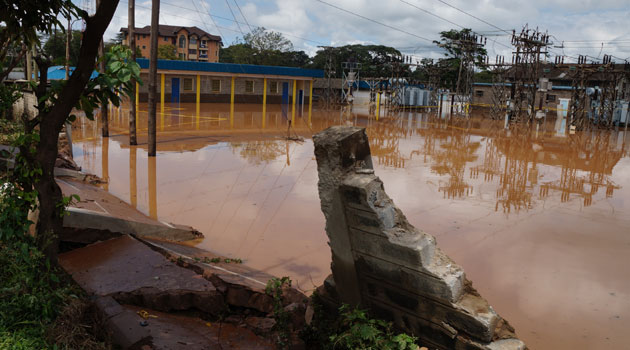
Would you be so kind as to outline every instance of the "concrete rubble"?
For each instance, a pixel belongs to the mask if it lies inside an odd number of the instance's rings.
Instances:
[[[216,348],[271,349],[275,346],[267,339],[274,330],[273,300],[265,291],[266,282],[273,277],[241,265],[205,262],[217,257],[202,250],[174,243],[154,240],[140,240],[127,235],[96,243],[61,254],[59,258],[60,264],[84,290],[93,296],[97,308],[104,317],[114,344],[126,349],[212,349]],[[286,288],[283,303],[287,311],[296,311],[297,316],[303,319],[308,298],[294,289]],[[228,311],[230,316],[223,318]]]
[[[412,226],[385,192],[382,181],[374,174],[367,136],[364,129],[344,126],[335,126],[314,135],[315,151],[318,166],[321,207],[326,219],[326,229],[332,252],[332,277],[325,282],[329,296],[337,296],[340,302],[367,307],[373,315],[391,321],[401,330],[418,337],[423,345],[440,349],[501,350],[526,350],[525,344],[517,338],[512,327],[494,311],[487,301],[481,297],[466,278],[464,271],[438,248],[434,237]]]

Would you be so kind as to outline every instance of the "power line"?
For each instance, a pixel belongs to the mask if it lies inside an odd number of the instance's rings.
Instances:
[[[459,27],[463,29],[467,29],[465,27],[457,23],[451,21],[447,19],[429,11],[419,7],[415,5],[404,0],[398,0],[406,4],[426,13],[437,18]],[[489,39],[491,40],[496,44],[502,45],[506,48],[510,48],[510,47],[497,41],[496,39]]]
[[[224,37],[219,28],[219,27],[211,14],[209,6],[206,9],[206,5],[205,0],[200,0],[200,4],[204,9],[204,11],[208,13],[208,15],[222,38]]]
[[[197,12],[207,31],[209,31],[208,27],[205,21],[201,15],[201,13],[197,11]],[[196,6],[195,0],[190,1],[192,2],[192,3],[196,10],[197,8],[197,4]],[[222,38],[223,36],[223,35],[220,31],[218,27],[217,26],[217,30],[221,36]]]
[[[234,23],[235,21],[237,25],[239,30],[243,36],[244,37],[245,35],[241,28],[239,23],[236,19],[236,17],[228,0],[225,0],[226,3],[231,13],[233,18],[234,18]]]
[[[219,15],[211,14],[208,8],[207,14],[212,20],[215,26],[222,29],[237,33],[241,33],[240,31],[227,27],[217,25],[214,18],[225,20],[231,22],[235,22],[236,20],[225,17]],[[318,45],[328,45],[319,41],[302,37],[285,32],[277,30],[270,28],[270,29],[287,36],[314,43]],[[162,4],[177,8],[199,13],[206,15],[206,14],[194,9],[161,1],[161,5]],[[194,19],[187,17],[175,14],[169,13],[169,16],[179,17],[180,18],[185,19],[199,23],[204,23],[199,20]],[[151,8],[139,5],[135,6],[139,8],[149,9]],[[121,0],[121,3],[126,3],[126,0]],[[119,18],[123,19],[125,17],[115,16]],[[205,5],[203,1],[201,1],[201,5]],[[241,24],[246,24],[241,22],[236,21]],[[219,29],[217,29],[219,32],[221,34]]]
[[[383,23],[356,13],[342,8],[324,1],[320,0],[315,0],[324,4],[339,10],[355,16],[372,22],[380,25],[397,31],[406,34],[426,41],[433,42],[433,40],[417,35],[396,27]]]
[[[436,0],[450,7],[473,18],[478,20],[490,26],[508,34],[512,34],[510,32],[482,19],[456,7],[442,0]]]
[[[445,18],[417,6],[404,0],[399,0],[399,1],[404,3],[415,8],[428,14],[437,18],[445,21],[456,26],[461,27],[459,28],[464,28],[464,27],[457,23],[451,21]]]
[[[244,15],[237,1],[238,0],[233,0],[236,5],[238,9],[238,10],[245,21],[251,33],[253,31],[252,28]]]

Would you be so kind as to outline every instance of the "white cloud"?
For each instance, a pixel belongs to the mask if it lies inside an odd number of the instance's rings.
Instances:
[[[519,0],[485,0],[474,2],[463,0],[448,0],[444,1],[493,25],[487,24],[446,5],[438,0],[323,0],[329,3],[360,15],[413,34],[406,34],[334,8],[316,0],[237,0],[248,22],[253,26],[261,26],[284,33],[294,44],[295,48],[314,54],[317,45],[343,45],[353,43],[370,43],[394,46],[409,54],[424,57],[439,57],[440,53],[430,42],[416,36],[437,40],[441,31],[459,27],[413,7],[409,3],[459,25],[489,35],[487,48],[490,55],[501,54],[509,57],[512,50],[501,45],[509,45],[509,36],[495,28],[519,30],[526,22],[531,27],[547,30],[557,38],[556,45],[565,39],[564,53],[570,55],[584,54],[595,56],[599,55],[601,43],[596,40],[626,40],[606,44],[602,54],[608,53],[623,58],[630,56],[630,32],[627,28],[627,19],[630,15],[630,8],[625,0],[534,0],[526,2]],[[225,2],[216,0],[204,0],[210,8],[215,20],[221,28],[217,30],[200,0],[162,0],[160,22],[172,25],[196,26],[224,36],[224,43],[229,44],[238,36],[242,36]],[[113,37],[127,22],[127,1],[122,1],[106,33],[107,38]],[[151,1],[137,2],[136,20],[137,26],[149,25]],[[249,30],[233,0],[229,0],[235,15],[243,31]],[[562,48],[552,48],[552,53],[561,54]],[[587,42],[567,42],[578,40],[595,40]]]

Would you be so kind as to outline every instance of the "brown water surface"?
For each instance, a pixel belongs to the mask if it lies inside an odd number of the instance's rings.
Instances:
[[[532,349],[626,349],[630,343],[630,254],[630,136],[621,131],[599,131],[566,135],[562,126],[551,118],[537,130],[505,131],[502,124],[479,118],[446,120],[424,113],[405,112],[376,119],[359,113],[313,110],[310,125],[307,108],[296,111],[294,132],[305,138],[305,142],[285,141],[291,110],[269,105],[264,119],[259,105],[237,105],[232,119],[227,105],[203,104],[198,115],[194,104],[168,105],[163,113],[158,113],[158,157],[149,159],[146,154],[146,106],[142,105],[139,117],[139,146],[128,147],[128,109],[113,109],[110,113],[111,137],[103,142],[98,124],[81,118],[74,124],[74,158],[85,170],[109,179],[107,190],[158,220],[194,226],[206,236],[198,246],[223,255],[242,258],[248,265],[278,276],[289,275],[301,290],[311,290],[329,274],[330,254],[317,192],[317,173],[311,134],[332,125],[346,124],[367,127],[376,173],[383,180],[386,190],[415,226],[436,236],[440,247],[465,269],[469,278],[499,313],[509,320]]]

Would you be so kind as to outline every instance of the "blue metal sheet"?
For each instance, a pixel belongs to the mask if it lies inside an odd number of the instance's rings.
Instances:
[[[48,80],[64,80],[65,78],[65,66],[51,66],[48,69],[47,77],[48,75]],[[97,71],[93,71],[91,75],[90,79],[93,79],[97,77],[99,73]],[[73,71],[74,71],[75,67],[69,67],[70,73],[71,76]]]
[[[324,71],[316,69],[306,69],[291,67],[269,66],[242,64],[204,62],[168,60],[158,60],[158,70],[171,70],[197,72],[205,72],[224,73],[243,74],[270,75],[298,77],[324,78]],[[142,69],[149,69],[149,59],[140,58],[136,60]]]

